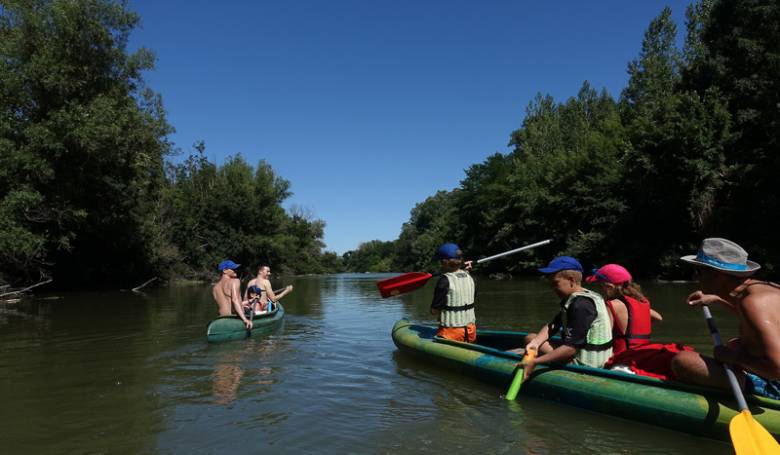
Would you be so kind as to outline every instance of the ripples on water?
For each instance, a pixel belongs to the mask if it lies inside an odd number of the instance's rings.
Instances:
[[[0,425],[0,443],[3,453],[219,453],[230,452],[282,454],[319,453],[443,453],[458,451],[501,454],[676,453],[731,453],[728,445],[523,396],[511,404],[502,399],[503,390],[397,353],[389,333],[394,322],[403,316],[419,322],[433,322],[428,312],[431,287],[393,299],[381,299],[375,289],[375,274],[296,278],[295,291],[285,299],[285,324],[261,336],[247,340],[210,345],[205,342],[205,327],[215,311],[208,287],[159,289],[140,296],[130,293],[93,293],[64,295],[60,300],[34,300],[0,307]],[[555,312],[555,301],[540,282],[478,282],[478,316],[479,326],[500,329],[536,329]],[[689,289],[663,290],[675,296],[653,302],[670,320],[655,331],[669,340],[683,333],[694,337],[693,342],[706,349],[707,334],[697,315],[679,313],[676,300]]]

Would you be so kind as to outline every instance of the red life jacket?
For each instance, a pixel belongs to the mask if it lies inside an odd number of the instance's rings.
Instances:
[[[610,301],[607,302],[607,307],[613,317],[613,353],[617,354],[623,351],[650,343],[651,329],[650,302],[646,300],[641,301],[629,296],[621,296],[619,299],[626,305],[628,317],[625,332],[620,331],[617,323],[618,319]]]

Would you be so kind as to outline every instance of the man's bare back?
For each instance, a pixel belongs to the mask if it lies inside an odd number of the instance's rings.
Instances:
[[[767,379],[775,380],[780,378],[780,286],[773,283],[748,279],[732,293],[729,300],[733,303],[739,318],[739,338],[728,345],[735,351],[733,359],[735,363],[742,365],[747,369]]]
[[[217,304],[218,310],[220,316],[227,316],[231,315],[231,311],[233,296],[234,284],[230,281],[238,281],[235,279],[226,280],[221,278],[213,287],[212,292],[213,297]]]
[[[247,329],[251,329],[253,325],[251,320],[246,317],[242,307],[240,295],[240,280],[235,270],[241,266],[230,260],[226,260],[219,264],[218,268],[221,273],[220,279],[214,286],[212,290],[212,295],[217,305],[220,316],[228,316],[234,312],[243,322]]]

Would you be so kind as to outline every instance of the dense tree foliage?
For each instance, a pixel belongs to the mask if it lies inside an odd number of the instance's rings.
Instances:
[[[496,154],[469,168],[458,189],[438,193],[415,207],[398,240],[384,244],[388,256],[376,256],[385,264],[389,258],[397,270],[432,269],[430,258],[439,242],[456,241],[470,258],[493,254],[549,237],[555,239],[554,246],[488,265],[487,269],[528,270],[557,253],[577,255],[587,266],[612,261],[624,262],[640,276],[689,277],[677,258],[694,250],[703,236],[723,236],[739,242],[772,273],[780,264],[780,244],[775,239],[770,215],[780,210],[780,193],[776,190],[773,175],[780,167],[778,133],[780,120],[780,3],[765,0],[703,1],[688,7],[685,46],[676,48],[677,28],[667,7],[648,25],[638,58],[628,64],[629,82],[618,100],[594,90],[586,81],[577,95],[561,103],[541,94],[529,104],[522,126],[511,134],[511,153]],[[367,271],[373,264],[359,263]]]
[[[165,120],[159,97],[144,87],[140,72],[153,66],[152,55],[143,49],[129,55],[125,50],[128,34],[139,18],[118,4],[97,1],[28,1],[4,1],[0,18],[0,215],[0,274],[25,280],[50,270],[64,281],[103,280],[115,276],[148,274],[157,264],[157,226],[152,222],[162,188],[164,156],[170,151],[166,137],[172,130]]]
[[[321,254],[324,223],[296,213],[288,214],[280,205],[290,194],[290,185],[262,161],[255,169],[236,156],[219,166],[204,159],[202,146],[182,164],[165,164],[172,148],[166,137],[173,131],[165,117],[160,97],[144,85],[141,72],[153,68],[154,56],[145,48],[129,54],[126,49],[128,36],[140,19],[121,2],[105,0],[0,0],[0,281],[13,284],[37,279],[41,275],[53,275],[60,286],[127,284],[156,275],[169,276],[174,272],[191,276],[213,270],[216,262],[227,255],[251,265],[267,261],[280,268],[296,272],[321,272],[340,265],[335,253]]]
[[[142,72],[153,68],[154,57],[148,50],[126,51],[127,38],[140,19],[119,0],[0,0],[0,283],[18,284],[52,274],[60,285],[131,284],[152,276],[202,276],[212,273],[216,262],[228,256],[251,267],[267,261],[277,270],[304,273],[433,269],[432,253],[444,241],[457,241],[470,259],[490,255],[546,238],[554,238],[553,246],[487,264],[482,270],[525,271],[560,252],[579,256],[586,265],[620,260],[640,275],[679,277],[688,274],[676,258],[695,249],[702,236],[725,236],[742,244],[772,273],[780,264],[780,243],[775,241],[772,215],[780,210],[780,197],[773,177],[780,164],[778,133],[780,121],[780,3],[766,0],[704,0],[688,8],[684,47],[676,47],[678,32],[667,7],[649,24],[636,59],[628,63],[629,82],[617,99],[584,83],[577,94],[561,102],[541,93],[529,103],[522,125],[510,135],[511,153],[493,155],[469,167],[458,188],[436,193],[414,207],[397,240],[366,242],[342,257],[323,251],[324,223],[301,208],[283,208],[292,187],[263,160],[252,166],[238,154],[219,164],[206,160],[202,143],[188,157],[171,161],[170,132],[160,97],[144,85]]]

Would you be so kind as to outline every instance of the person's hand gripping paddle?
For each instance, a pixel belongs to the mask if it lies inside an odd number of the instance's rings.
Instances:
[[[771,454],[776,455],[780,454],[780,446],[773,436],[757,421],[753,417],[749,409],[734,373],[728,365],[723,364],[733,393],[741,412],[732,418],[729,424],[729,430],[733,446],[737,455],[756,455],[761,454],[766,455]],[[722,341],[708,306],[702,305],[703,312],[715,345],[722,346]]]

